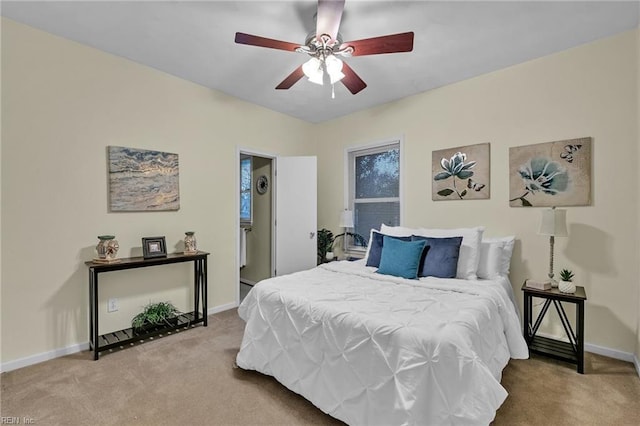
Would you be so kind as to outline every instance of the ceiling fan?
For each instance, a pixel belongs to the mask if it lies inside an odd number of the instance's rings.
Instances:
[[[414,32],[407,32],[347,42],[343,42],[338,31],[343,13],[345,0],[318,0],[316,24],[316,31],[308,35],[304,45],[293,43],[237,32],[235,36],[235,43],[303,53],[312,57],[307,62],[297,68],[278,85],[275,89],[289,89],[305,75],[311,82],[322,85],[326,74],[331,84],[341,81],[353,95],[367,87],[366,83],[354,72],[352,68],[337,57],[348,57],[413,51]]]

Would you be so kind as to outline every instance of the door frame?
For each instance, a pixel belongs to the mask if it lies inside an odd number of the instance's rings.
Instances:
[[[240,179],[240,159],[242,155],[247,155],[269,159],[272,161],[271,182],[271,191],[270,191],[272,211],[271,230],[271,262],[270,269],[271,277],[275,276],[276,244],[275,233],[276,203],[277,155],[237,145],[236,147],[235,176],[235,218],[236,222],[235,267],[236,282],[237,288],[235,301],[237,307],[240,303],[240,255],[239,251],[240,241]]]

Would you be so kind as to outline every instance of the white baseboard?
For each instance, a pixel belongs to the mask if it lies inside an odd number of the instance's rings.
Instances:
[[[90,349],[89,348],[89,342],[84,342],[86,343],[77,344],[66,347],[53,350],[34,355],[8,362],[1,364],[1,372],[6,372],[18,369],[24,367],[40,363],[49,360],[68,355]]]
[[[209,316],[210,315],[215,314],[221,312],[232,309],[238,307],[238,304],[235,302],[231,302],[226,304],[216,306],[207,310]]]
[[[7,372],[53,359],[87,350],[89,349],[89,342],[83,342],[85,343],[76,344],[63,348],[61,348],[33,355],[0,364],[0,372]],[[220,305],[207,309],[208,315],[214,314],[238,307],[236,302],[232,302],[222,305]]]
[[[617,350],[585,342],[585,352],[593,353],[611,358],[633,363],[634,363],[639,376],[640,376],[640,362],[637,357],[632,353]],[[536,335],[563,341],[568,342],[568,338],[565,336],[557,336],[546,333],[539,333]]]
[[[633,363],[634,361],[634,354],[604,347],[592,344],[585,343],[585,351],[593,353],[611,358],[625,361]]]
[[[253,286],[257,283],[256,282],[248,279],[242,278],[239,279],[240,283],[241,283]]]

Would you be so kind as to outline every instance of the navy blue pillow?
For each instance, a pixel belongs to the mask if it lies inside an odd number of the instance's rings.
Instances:
[[[418,276],[418,271],[423,252],[425,249],[426,241],[404,241],[388,236],[383,236],[383,246],[381,255],[380,266],[377,273],[411,279],[416,279]]]
[[[383,239],[384,235],[380,233],[375,230],[373,230],[371,237],[369,253],[367,260],[366,265],[367,266],[379,267],[380,264],[381,254],[383,247]],[[405,241],[411,241],[411,237],[389,237],[391,238],[400,240]]]
[[[438,238],[417,236],[413,235],[411,241],[425,241],[428,248],[425,252],[418,273],[418,277],[424,277],[431,276],[441,278],[455,278],[456,276],[460,248],[463,237]]]

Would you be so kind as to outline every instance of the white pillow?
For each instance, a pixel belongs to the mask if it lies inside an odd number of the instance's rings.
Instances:
[[[514,236],[499,238],[484,238],[481,243],[479,264],[477,272],[478,278],[487,279],[494,279],[499,277],[508,275],[510,268],[510,262],[512,255],[515,240]]]
[[[459,236],[463,237],[459,255],[456,278],[463,279],[470,279],[474,280],[478,278],[477,271],[480,258],[480,246],[484,229],[484,227],[449,229],[432,229],[418,228],[392,227],[382,224],[380,232],[386,235],[397,236],[406,236],[415,235],[429,237],[454,237]]]
[[[389,226],[382,223],[380,229],[380,233],[390,236],[403,237],[414,235],[419,235],[416,233],[420,230],[417,228],[411,228],[399,226]]]

